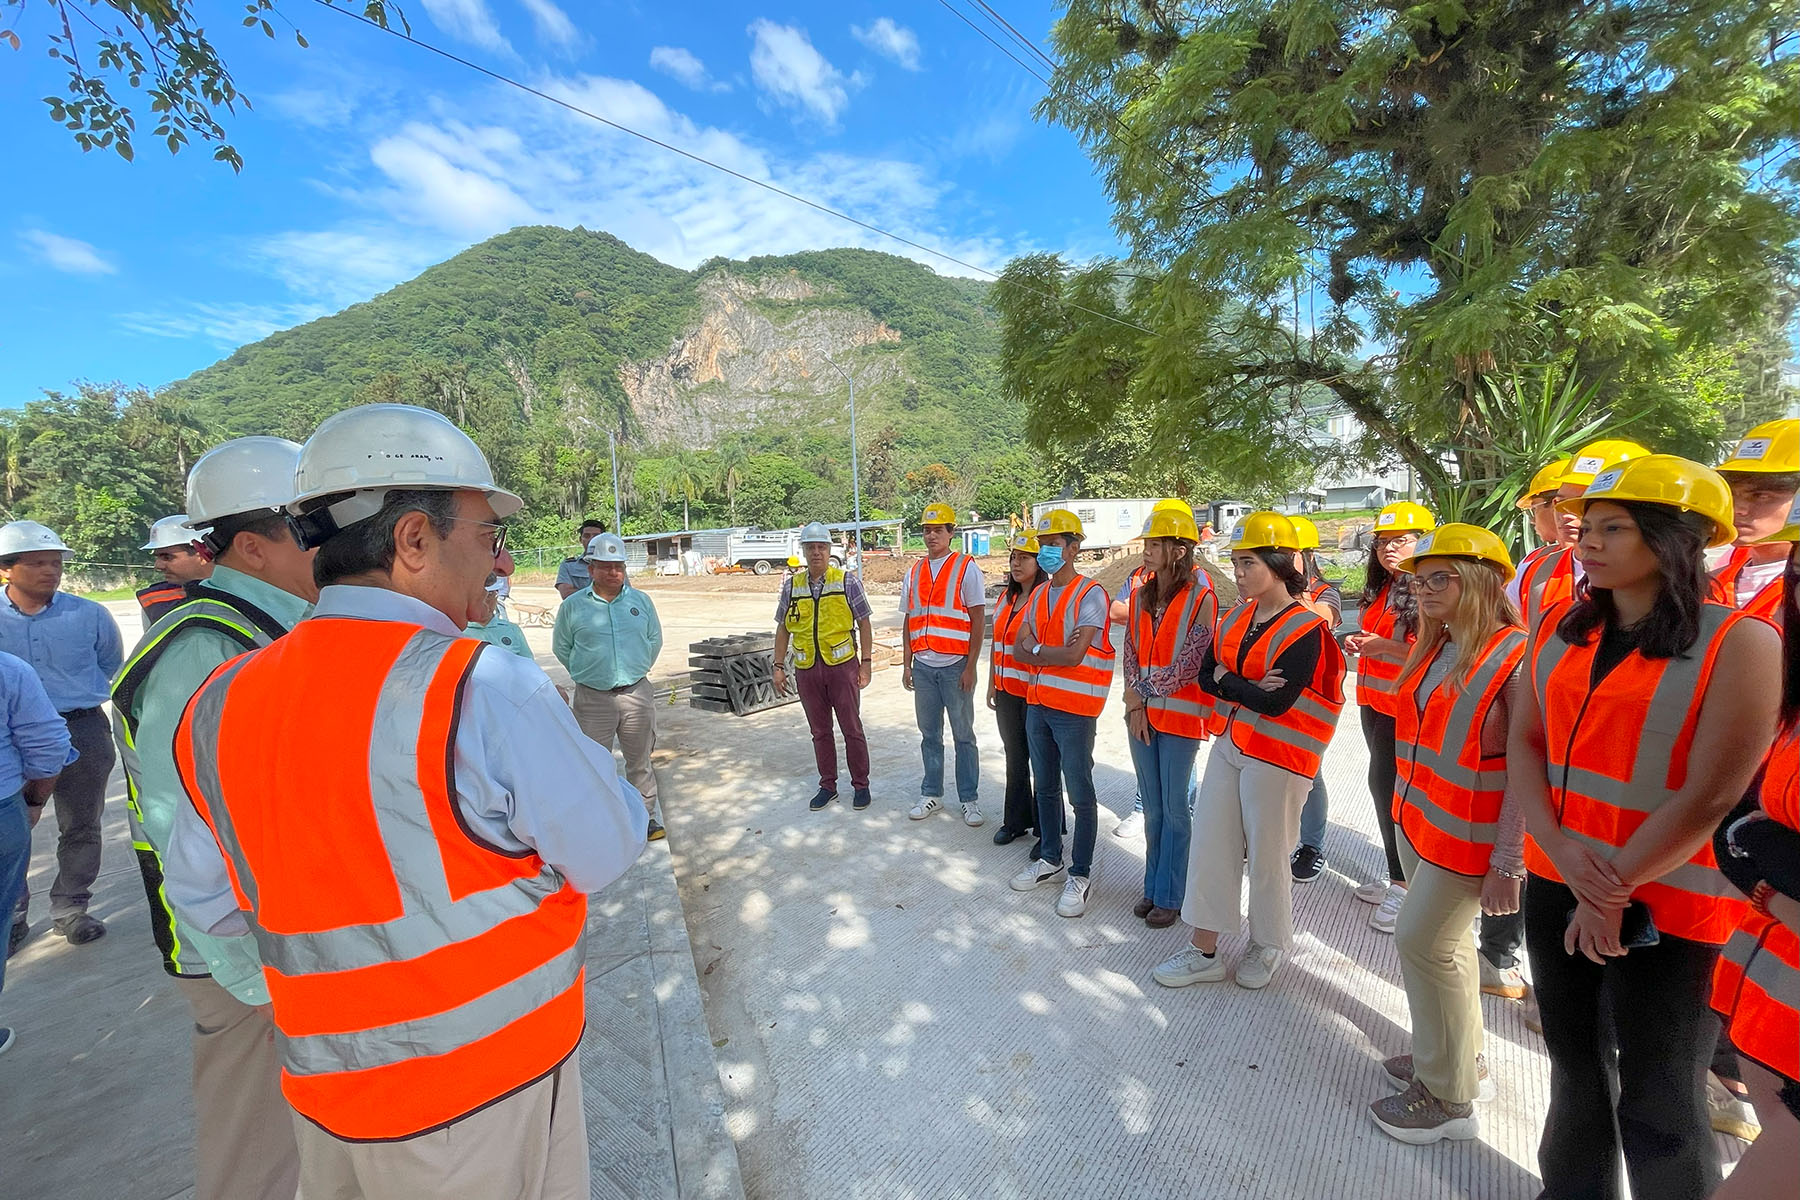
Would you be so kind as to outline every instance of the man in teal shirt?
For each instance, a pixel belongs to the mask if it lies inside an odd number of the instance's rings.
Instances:
[[[610,750],[616,738],[626,760],[628,781],[642,794],[649,816],[649,840],[666,836],[656,816],[657,784],[651,760],[655,742],[655,694],[646,677],[661,650],[663,638],[659,618],[649,597],[626,581],[624,544],[616,534],[602,533],[591,540],[584,555],[592,585],[567,597],[558,610],[553,637],[553,653],[574,680],[573,714],[585,734]]]
[[[535,661],[535,657],[527,642],[524,631],[507,617],[503,603],[505,581],[515,572],[516,564],[509,551],[503,548],[495,560],[494,570],[495,578],[488,586],[489,615],[485,621],[479,623],[471,622],[465,629],[463,635],[495,646],[524,658]]]
[[[163,892],[164,869],[177,876],[181,865],[167,856],[178,807],[189,803],[173,758],[173,736],[188,702],[218,665],[282,635],[306,615],[318,592],[312,573],[313,552],[301,549],[279,507],[290,499],[299,444],[268,436],[226,442],[196,461],[188,480],[189,517],[216,561],[213,572],[190,599],[165,614],[148,629],[114,681],[115,737],[126,768],[133,840],[149,896],[153,935],[193,1014],[196,1200],[292,1198],[298,1183],[298,1158],[291,1110],[280,1093],[268,991],[253,938],[209,936],[177,917]]]

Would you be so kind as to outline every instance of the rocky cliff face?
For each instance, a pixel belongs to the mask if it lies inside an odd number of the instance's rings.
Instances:
[[[892,356],[858,356],[854,352],[866,346],[900,342],[901,335],[863,310],[808,303],[823,298],[821,289],[794,272],[750,280],[721,271],[702,279],[696,289],[704,305],[698,321],[673,342],[667,355],[621,363],[617,372],[648,442],[678,441],[695,446],[710,446],[729,433],[773,421],[800,420],[817,407],[819,397],[840,394],[845,386],[831,362],[850,372],[859,388],[902,376],[902,368]]]

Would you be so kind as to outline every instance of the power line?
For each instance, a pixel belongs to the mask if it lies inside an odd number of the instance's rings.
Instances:
[[[1052,86],[1050,80],[1033,67],[1027,63],[977,25],[965,14],[946,0],[938,0],[941,6],[954,15],[980,36],[1030,74],[1048,89]]]
[[[479,74],[669,152],[822,213],[995,280],[1002,279],[999,274],[768,182],[751,176],[634,129],[465,58],[401,30],[377,22],[359,12],[336,6],[332,0],[313,0],[327,11],[363,24]],[[1010,280],[1007,285],[1038,294],[1081,312],[1154,336],[1154,331],[1132,321],[1074,303],[1051,292]]]
[[[1011,39],[1054,71],[1058,64],[1033,40],[1028,38],[1002,16],[985,0],[973,0],[974,4],[986,15],[991,22],[995,23],[1010,35]]]

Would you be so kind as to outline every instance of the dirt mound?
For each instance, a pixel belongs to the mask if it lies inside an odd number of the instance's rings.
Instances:
[[[1117,557],[1104,565],[1091,576],[1105,588],[1109,596],[1118,596],[1131,572],[1143,562],[1140,554]],[[1203,558],[1201,565],[1210,578],[1222,609],[1229,607],[1237,602],[1238,595],[1235,583],[1230,572]]]

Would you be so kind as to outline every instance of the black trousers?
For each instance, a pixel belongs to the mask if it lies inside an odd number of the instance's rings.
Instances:
[[[996,719],[1005,754],[1005,794],[1002,824],[1005,829],[1016,834],[1029,832],[1035,836],[1037,832],[1036,809],[1025,723],[1026,699],[996,689]]]
[[[1396,719],[1363,705],[1359,709],[1362,730],[1369,753],[1368,782],[1386,855],[1389,877],[1391,881],[1404,882],[1404,873],[1397,847],[1397,831],[1392,815],[1393,799],[1396,780]]]
[[[1563,950],[1563,937],[1576,897],[1565,885],[1532,874],[1526,886],[1526,938],[1551,1066],[1551,1097],[1538,1157],[1544,1188],[1540,1200],[1617,1200],[1623,1191],[1615,1163],[1622,1148],[1633,1200],[1699,1200],[1719,1185],[1722,1174],[1706,1111],[1704,1076],[1715,1049],[1720,1024],[1706,1002],[1720,948],[1664,934],[1657,946],[1631,951],[1602,965]]]

